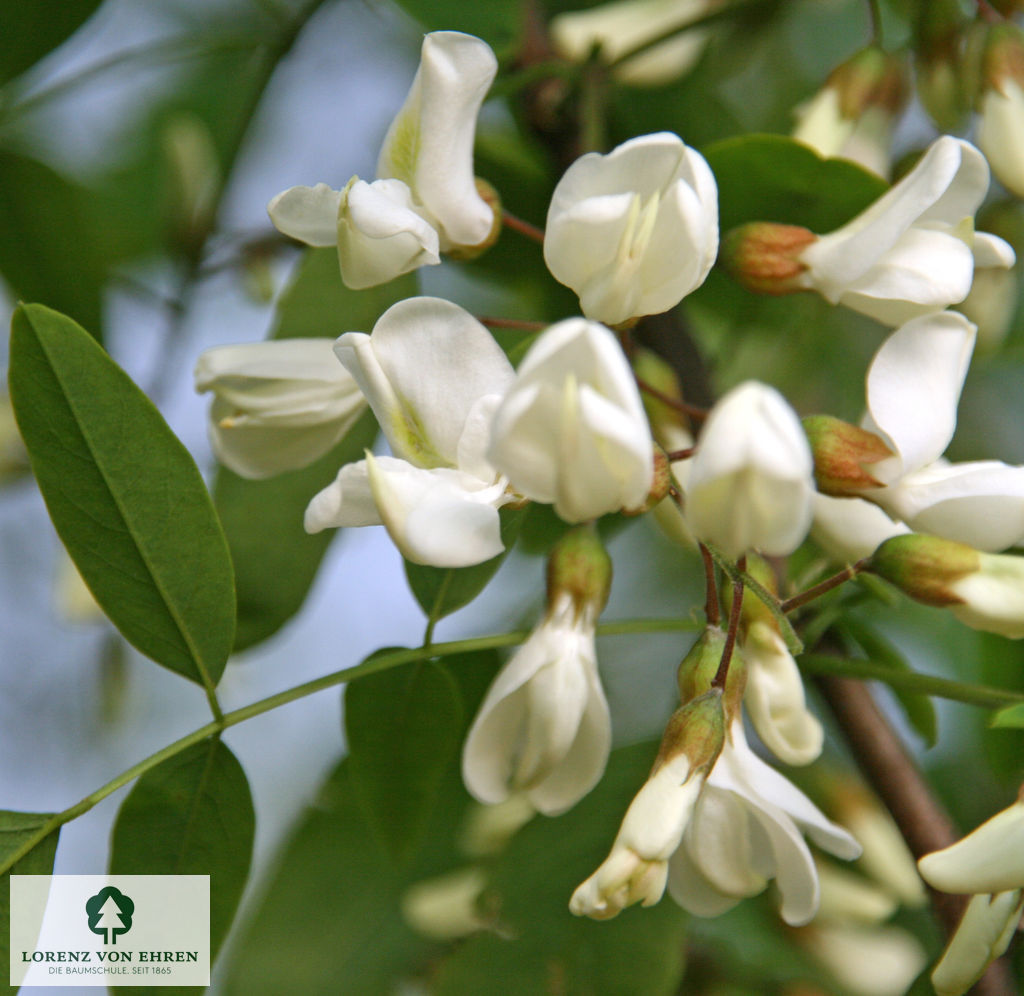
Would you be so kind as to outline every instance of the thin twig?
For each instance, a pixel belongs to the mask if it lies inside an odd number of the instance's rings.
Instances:
[[[693,405],[681,399],[672,396],[660,390],[641,377],[635,376],[636,382],[640,390],[670,407],[689,416],[699,420],[705,419],[708,414],[708,409]]]
[[[728,627],[723,651],[716,674],[712,682],[712,687],[718,688],[724,691],[728,677],[729,669],[737,638],[741,614],[744,586],[741,578],[737,576],[733,581],[732,595]],[[737,563],[740,573],[746,570],[746,558],[744,554]]]
[[[848,566],[841,571],[798,594],[781,602],[780,607],[783,613],[787,613],[805,604],[830,591],[856,576],[866,565],[870,558],[864,558],[854,564]]]
[[[714,561],[711,552],[703,543],[699,546],[704,565],[706,581],[706,591],[705,614],[709,626],[717,626],[720,621],[720,613],[719,600]]]
[[[526,331],[530,332],[542,330],[547,327],[547,323],[537,321],[533,321],[487,316],[478,316],[477,319],[481,324],[491,328],[499,328]]]
[[[543,244],[545,235],[543,230],[536,226],[512,214],[503,208],[502,210],[503,224],[509,228],[540,244]]]

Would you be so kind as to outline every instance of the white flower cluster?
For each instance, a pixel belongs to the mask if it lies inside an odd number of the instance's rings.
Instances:
[[[706,160],[671,133],[635,137],[605,155],[590,152],[567,169],[551,199],[542,251],[551,274],[578,294],[581,312],[541,331],[516,369],[485,326],[456,304],[430,296],[405,299],[382,314],[371,332],[349,331],[335,342],[288,340],[208,351],[199,361],[197,387],[214,392],[210,433],[219,459],[243,476],[260,477],[299,467],[326,453],[369,405],[391,450],[344,466],[306,508],[306,530],[382,524],[407,561],[449,569],[479,564],[503,553],[500,508],[531,502],[547,504],[568,524],[587,524],[607,513],[640,511],[669,489],[657,487],[655,447],[633,370],[617,336],[642,316],[666,312],[703,283],[717,257],[719,236],[716,182]],[[868,374],[865,425],[878,447],[844,498],[827,498],[815,489],[816,457],[796,413],[776,389],[753,380],[732,388],[707,414],[690,458],[674,464],[673,490],[690,534],[732,560],[788,556],[804,541],[813,522],[824,545],[832,534],[863,557],[889,536],[916,529],[992,552],[1024,541],[1024,469],[992,461],[950,465],[941,457],[951,438],[976,329],[963,315],[942,310],[966,298],[978,267],[1011,265],[1014,254],[1002,240],[973,232],[973,217],[989,186],[985,158],[969,143],[946,137],[935,142],[912,173],[839,231],[801,241],[789,290],[810,289],[897,328],[879,349]],[[729,676],[738,690],[725,704],[709,675],[683,698],[679,723],[670,726],[652,774],[628,810],[608,859],[572,896],[573,911],[606,918],[633,901],[656,902],[666,888],[691,913],[712,917],[776,881],[784,920],[803,925],[816,913],[819,891],[816,868],[804,835],[841,858],[856,857],[860,846],[747,745],[741,700],[763,743],[786,763],[809,764],[822,751],[822,727],[807,708],[801,678],[773,615],[753,608],[747,599]],[[472,159],[476,118],[497,67],[486,43],[452,31],[428,34],[409,97],[386,135],[375,181],[291,188],[272,200],[269,214],[280,230],[314,246],[337,245],[343,280],[363,288],[488,243],[498,221],[496,208],[480,194]],[[538,811],[553,815],[572,806],[600,780],[612,741],[609,712],[598,674],[594,636],[611,577],[602,553],[581,554],[596,574],[585,584],[553,572],[546,615],[490,688],[469,735],[462,760],[466,784],[479,800],[492,804],[522,793]],[[714,643],[713,668],[725,651]]]

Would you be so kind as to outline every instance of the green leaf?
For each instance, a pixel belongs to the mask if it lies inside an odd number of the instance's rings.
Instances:
[[[224,991],[232,996],[278,996],[283,993],[343,993],[347,996],[373,996],[394,991],[396,979],[408,973],[408,965],[422,957],[427,945],[406,925],[397,908],[402,882],[395,867],[373,844],[374,835],[355,794],[348,760],[337,766],[288,842],[255,919],[246,927],[234,949]]]
[[[428,964],[437,948],[410,929],[400,907],[409,885],[465,865],[467,858],[460,845],[464,814],[471,801],[462,785],[457,753],[449,757],[443,780],[434,792],[433,812],[419,852],[411,864],[399,866],[382,846],[354,783],[352,762],[347,758],[336,767],[313,805],[306,810],[279,856],[260,904],[232,947],[224,991],[241,996],[279,996],[283,993],[343,993],[347,996],[374,996],[396,992]],[[461,693],[463,728],[473,715],[500,663],[496,651],[451,656],[445,660]]]
[[[994,728],[1024,728],[1024,703],[1019,703],[999,710],[992,718],[989,725]]]
[[[821,158],[807,146],[781,135],[749,135],[720,141],[703,151],[718,183],[721,231],[725,232],[744,222],[761,220],[804,226],[820,234],[834,230],[868,206],[888,188],[883,180],[847,160]]]
[[[235,565],[238,611],[235,650],[251,647],[274,634],[301,609],[335,531],[307,535],[303,527],[303,512],[313,496],[332,481],[342,465],[360,459],[374,441],[377,429],[372,414],[368,412],[353,426],[335,449],[309,467],[265,480],[246,480],[221,467],[214,483],[214,496]],[[335,249],[313,249],[306,252],[289,287],[281,295],[272,338],[338,336],[350,330],[369,332],[381,314],[397,301],[417,293],[416,274],[407,274],[385,285],[362,291],[348,290],[341,281]]]
[[[485,4],[467,3],[463,0],[397,0],[399,6],[408,14],[420,23],[426,31],[441,30],[456,30],[475,35],[485,40],[500,54],[514,46],[521,35],[523,28],[523,4],[518,0],[490,0]]]
[[[263,480],[246,480],[223,467],[218,470],[214,487],[214,499],[227,539],[235,569],[238,616],[234,650],[249,648],[274,634],[301,609],[334,533],[326,530],[310,536],[303,528],[304,510],[313,496],[332,481],[343,464],[359,459],[375,438],[378,428],[371,412],[367,411],[334,449],[308,467]]]
[[[428,618],[435,622],[469,603],[484,589],[507,556],[517,537],[526,513],[525,509],[500,509],[501,538],[506,548],[502,553],[480,564],[462,568],[438,568],[415,564],[405,560],[405,573],[411,591]]]
[[[381,314],[396,302],[416,294],[418,290],[418,279],[415,272],[405,274],[388,283],[364,290],[350,290],[341,281],[337,251],[331,248],[307,249],[288,288],[282,293],[271,338],[312,337],[336,337],[348,331],[361,331],[369,333]]]
[[[26,4],[17,0],[5,0],[0,6],[0,14],[4,28],[0,41],[0,84],[5,83],[27,69],[70,37],[100,6],[102,0],[62,0],[57,4],[37,3]]]
[[[9,957],[10,917],[10,875],[51,875],[60,831],[54,831],[37,844],[7,871],[0,875],[0,985],[13,995],[18,989],[9,986],[10,970]],[[7,811],[0,811],[0,864],[10,859],[32,836],[36,834],[49,822],[53,814],[24,813]]]
[[[357,680],[346,688],[344,705],[346,738],[349,746],[351,778],[356,793],[379,840],[393,859],[404,865],[419,847],[437,801],[437,789],[458,747],[463,724],[459,690],[444,664],[425,662],[392,669]]]
[[[551,992],[606,994],[642,993],[649,996],[677,993],[682,973],[686,914],[667,896],[652,909],[630,908],[611,921],[599,922],[570,915],[566,906],[574,888],[595,870],[608,852],[625,809],[645,779],[657,746],[647,743],[614,751],[603,779],[593,791],[568,813],[555,819],[537,818],[527,825],[512,840],[493,868],[491,900],[500,913],[504,937],[481,935],[467,940],[440,968],[434,992],[437,996],[492,991],[494,978],[501,978],[508,992],[538,993]]]
[[[0,241],[0,271],[17,297],[26,300],[45,300],[58,310],[68,314],[100,338],[102,286],[110,260],[96,236],[99,221],[88,191],[63,177],[40,162],[10,151],[0,150],[0,229],[4,236]],[[42,11],[46,5],[30,4],[30,8]]]
[[[54,526],[97,601],[129,642],[164,666],[210,688],[219,680],[231,649],[235,615],[232,567],[227,545],[204,483],[191,457],[144,394],[85,331],[70,319],[41,305],[23,305],[15,313],[12,325],[9,380],[12,405]]]
[[[872,660],[900,673],[913,673],[911,666],[891,643],[859,619],[847,616],[837,624],[839,629],[853,639]],[[938,735],[936,710],[933,701],[928,695],[902,688],[895,684],[890,686],[894,695],[911,725],[929,747],[934,746]]]
[[[142,775],[122,805],[113,828],[110,867],[110,874],[210,875],[210,933],[212,956],[216,955],[230,927],[248,875],[252,854],[255,826],[253,805],[245,772],[230,750],[217,738],[193,746]]]

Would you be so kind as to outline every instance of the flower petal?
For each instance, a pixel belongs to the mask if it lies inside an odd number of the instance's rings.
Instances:
[[[353,527],[383,524],[375,503],[368,479],[367,464],[364,460],[342,466],[334,481],[312,498],[305,512],[304,525],[306,533],[316,533],[328,528]],[[387,457],[380,457],[379,461],[392,461]]]
[[[870,470],[883,480],[892,473],[902,474],[921,468],[941,456],[952,437],[956,424],[956,411],[975,341],[976,327],[956,312],[945,312],[915,319],[903,325],[888,337],[875,355],[867,375],[867,404],[869,413],[864,422],[864,427],[879,434],[899,456],[898,460],[884,461]]]
[[[409,189],[398,180],[379,180],[369,184],[354,177],[342,193],[336,224],[337,228],[336,239],[343,282],[352,289],[362,289],[379,285],[420,267],[439,263],[437,231],[414,210]]]
[[[378,177],[403,179],[440,228],[442,249],[480,244],[488,235],[493,221],[493,209],[477,194],[473,168],[473,145],[477,115],[497,70],[497,59],[488,45],[475,36],[453,31],[435,31],[424,36],[420,65],[402,109],[391,124],[381,149],[377,169]]]
[[[937,463],[913,474],[883,491],[870,493],[869,497],[905,521],[915,530],[958,541],[986,552],[997,552],[1019,543],[1024,536],[1024,467],[1006,465],[998,461],[978,461],[956,464]]]
[[[290,188],[275,196],[270,202],[267,210],[273,224],[283,234],[315,247],[328,247],[337,245],[337,220],[342,194],[322,182],[313,187],[299,186]]]
[[[391,537],[405,558],[415,563],[439,567],[460,567],[478,564],[503,552],[497,506],[502,496],[500,488],[488,487],[472,476],[446,468],[425,470],[401,460],[377,459],[367,455],[367,471],[372,494],[381,518]]]
[[[338,357],[359,384],[395,454],[420,467],[459,466],[459,444],[474,406],[487,394],[503,394],[515,375],[510,363],[487,329],[460,307],[442,299],[422,297],[403,300],[386,311],[377,322],[371,336],[349,332],[338,339],[335,349]]]
[[[1024,802],[1018,801],[997,814],[956,843],[942,850],[925,855],[917,862],[922,876],[934,888],[950,893],[991,893],[1024,888]]]

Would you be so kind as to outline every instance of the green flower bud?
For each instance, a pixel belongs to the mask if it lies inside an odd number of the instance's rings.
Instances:
[[[578,615],[588,610],[596,620],[607,602],[612,580],[612,562],[595,529],[590,525],[582,525],[569,530],[555,545],[550,554],[547,566],[547,605],[551,609],[563,594],[567,594],[572,598]]]
[[[864,468],[893,455],[889,447],[874,433],[828,415],[817,415],[803,418],[802,423],[813,454],[815,482],[820,493],[836,497],[858,496],[861,491],[883,486]]]

